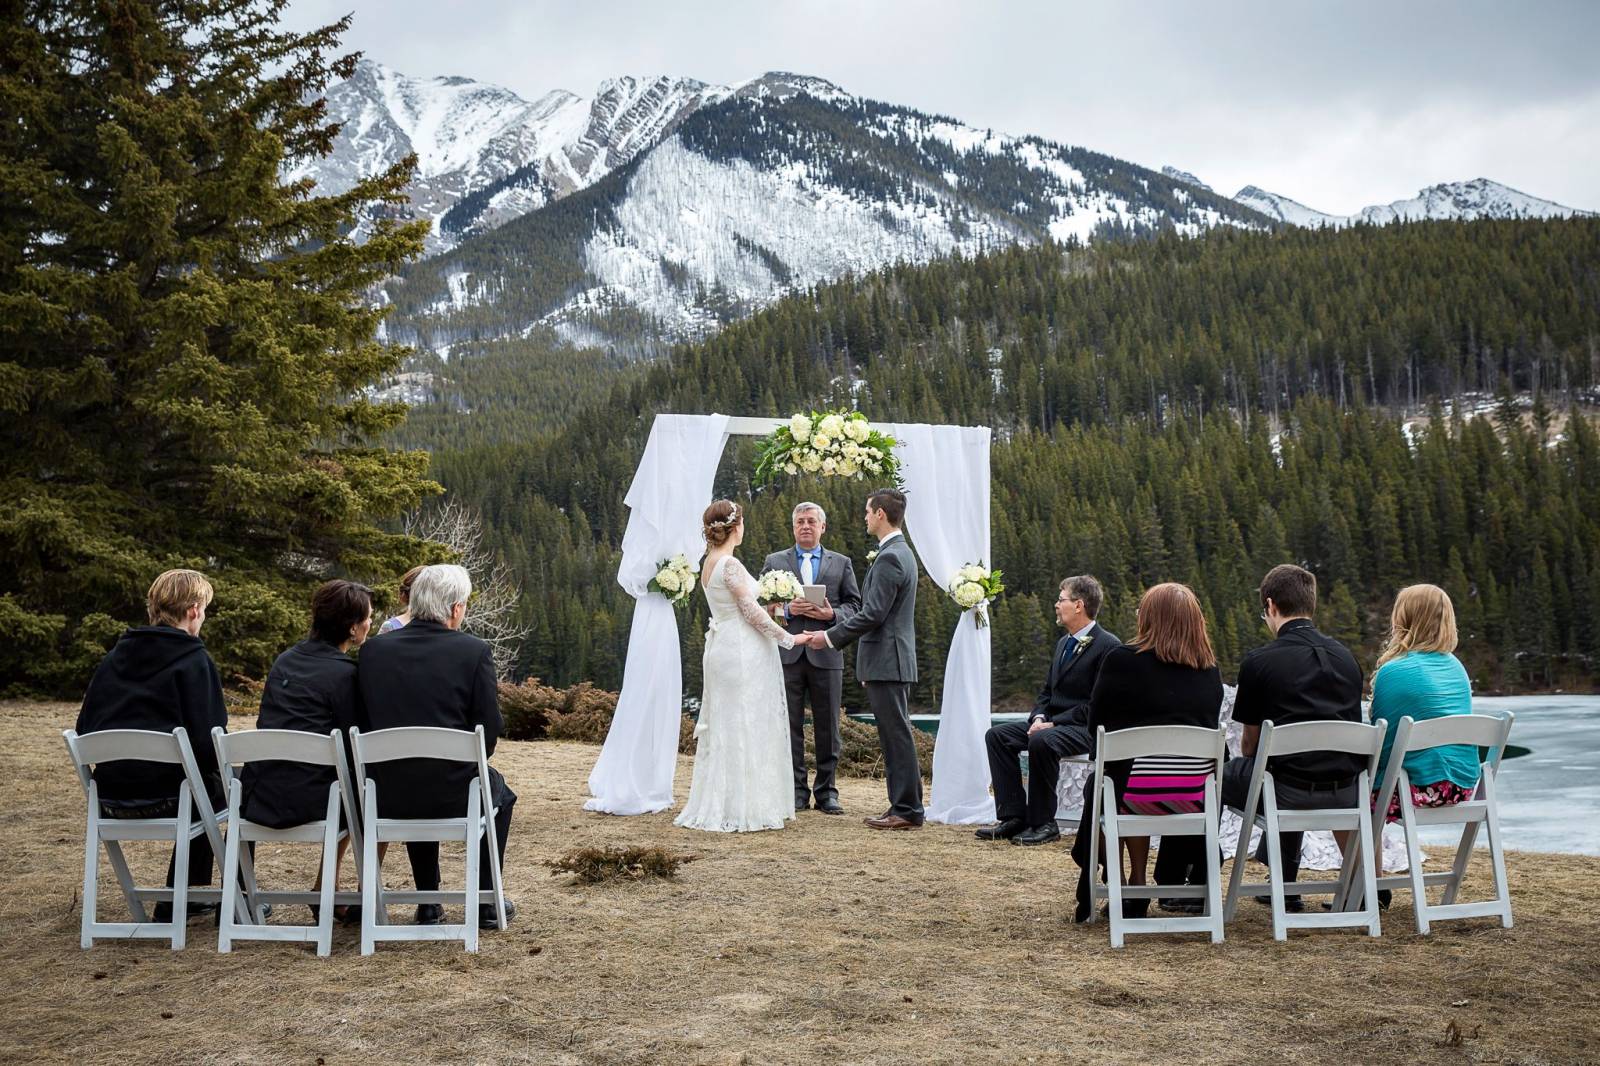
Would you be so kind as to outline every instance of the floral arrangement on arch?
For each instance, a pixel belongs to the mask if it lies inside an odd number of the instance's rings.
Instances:
[[[804,474],[862,479],[870,475],[900,485],[900,461],[894,452],[896,439],[876,429],[860,412],[834,411],[794,414],[787,423],[759,442],[754,482],[758,486],[774,482],[780,474]]]
[[[987,607],[1006,590],[1001,578],[1002,573],[999,569],[991,570],[979,563],[971,563],[960,568],[947,587],[948,593],[963,610],[974,609],[974,620],[976,628],[983,628],[989,623]]]
[[[660,593],[675,607],[684,607],[690,600],[699,571],[680,553],[658,564],[657,572],[647,585],[649,591]]]

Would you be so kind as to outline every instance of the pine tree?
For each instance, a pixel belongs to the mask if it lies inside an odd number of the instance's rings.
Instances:
[[[376,220],[362,244],[350,232],[361,209],[397,204],[414,165],[409,160],[334,197],[280,177],[287,166],[330,151],[337,128],[325,120],[321,89],[353,70],[355,55],[330,60],[348,20],[301,34],[277,26],[287,0],[149,0],[104,4],[81,0],[36,0],[12,7],[0,51],[0,189],[0,494],[7,502],[0,520],[0,622],[19,635],[0,655],[0,675],[21,687],[72,691],[119,624],[142,621],[143,590],[157,570],[183,564],[207,571],[217,588],[207,635],[225,673],[259,673],[302,626],[308,585],[337,573],[382,580],[420,559],[418,542],[382,531],[374,521],[412,507],[431,490],[424,454],[387,451],[373,442],[403,419],[403,407],[370,402],[360,390],[396,369],[404,353],[374,341],[381,314],[367,295],[374,283],[420,252],[425,225]]]

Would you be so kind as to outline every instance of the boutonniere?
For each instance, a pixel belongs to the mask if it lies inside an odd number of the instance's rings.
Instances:
[[[1091,633],[1077,640],[1077,645],[1073,653],[1072,658],[1074,659],[1081,655],[1095,639],[1095,634]]]
[[[868,552],[865,557],[866,561],[870,564],[878,557],[879,551],[875,549]]]

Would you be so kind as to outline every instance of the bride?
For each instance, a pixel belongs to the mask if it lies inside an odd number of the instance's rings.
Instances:
[[[723,832],[782,828],[794,815],[788,712],[778,647],[791,648],[794,639],[758,605],[754,580],[732,553],[744,537],[744,516],[736,502],[718,499],[703,512],[703,534],[709,549],[702,570],[701,584],[711,612],[703,659],[703,694],[695,733],[698,738],[690,796],[674,824],[687,828]]]

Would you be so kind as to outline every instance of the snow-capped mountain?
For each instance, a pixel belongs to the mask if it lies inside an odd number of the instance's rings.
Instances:
[[[1161,172],[1165,175],[1174,179],[1207,191],[1213,191],[1211,186],[1207,184],[1191,173],[1170,165],[1162,166]]]
[[[1236,201],[1279,221],[1294,225],[1340,227],[1358,223],[1386,224],[1398,221],[1433,220],[1467,220],[1481,218],[1543,218],[1579,216],[1593,214],[1533,196],[1485,178],[1441,184],[1421,189],[1416,197],[1368,207],[1352,215],[1335,215],[1315,210],[1287,197],[1248,185],[1233,197]]]

